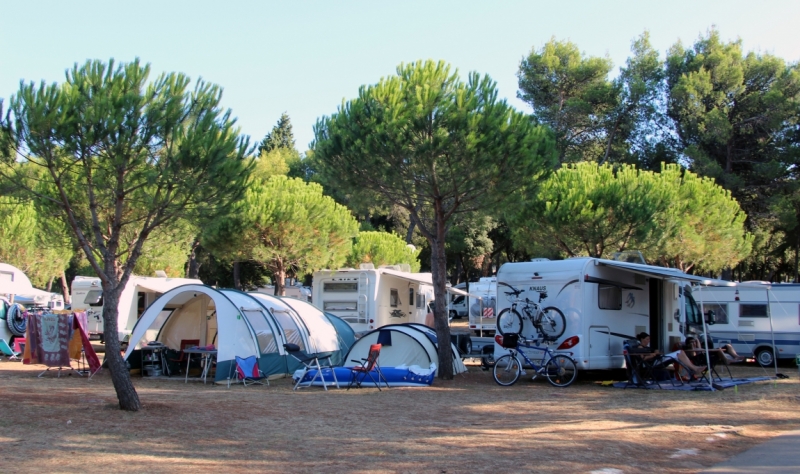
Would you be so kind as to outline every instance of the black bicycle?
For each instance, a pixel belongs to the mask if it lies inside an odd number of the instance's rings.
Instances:
[[[519,290],[504,282],[498,282],[498,284],[511,288],[512,292],[505,292],[512,306],[501,311],[497,318],[497,330],[498,334],[514,333],[518,335],[522,335],[523,325],[523,318],[528,318],[544,341],[555,341],[564,333],[566,326],[566,319],[562,311],[555,307],[542,307],[541,303],[547,298],[547,292],[539,292],[539,300],[536,302],[519,296],[526,290]],[[525,303],[521,307],[522,315],[517,309],[518,303]]]

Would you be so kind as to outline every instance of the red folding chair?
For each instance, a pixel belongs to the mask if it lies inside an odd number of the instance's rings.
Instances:
[[[372,344],[369,350],[368,357],[360,361],[354,360],[351,361],[361,365],[350,367],[351,373],[351,379],[348,386],[348,390],[353,386],[360,388],[366,377],[369,376],[377,388],[381,391],[380,382],[382,379],[388,389],[389,385],[382,373],[379,366],[378,361],[382,344]],[[378,376],[378,381],[372,376],[372,371]]]

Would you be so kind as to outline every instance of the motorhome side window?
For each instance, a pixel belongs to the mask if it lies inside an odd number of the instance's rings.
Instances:
[[[425,306],[425,295],[420,293],[417,294],[416,304],[416,308],[424,308]]]
[[[358,288],[357,282],[324,282],[323,287],[323,292],[357,292]]]
[[[740,303],[739,307],[740,309],[740,317],[745,318],[764,318],[768,317],[767,310],[767,305],[765,304]]]
[[[102,299],[102,290],[98,289],[93,289],[89,290],[84,298],[84,303],[85,303],[91,306],[103,306]]]
[[[398,307],[400,306],[400,302],[399,291],[396,289],[390,289],[390,306],[393,307]]]
[[[620,310],[622,306],[621,288],[614,286],[600,284],[598,287],[598,307],[601,309]]]
[[[703,310],[705,315],[709,315],[709,313],[713,311],[715,318],[714,320],[716,324],[728,324],[729,322],[727,303],[718,304],[716,303],[703,303]]]
[[[409,288],[409,306],[413,307],[415,304],[415,293],[414,288]]]

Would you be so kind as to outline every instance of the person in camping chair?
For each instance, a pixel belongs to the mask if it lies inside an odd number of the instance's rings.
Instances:
[[[699,351],[704,348],[701,342],[698,338],[689,335],[686,339],[684,346],[684,350],[688,353],[690,359],[694,361],[705,359],[704,353]],[[716,349],[716,350],[722,353],[729,362],[741,362],[745,360],[745,357],[739,355],[732,346],[731,344],[726,344]],[[707,339],[707,346],[712,350],[714,350],[713,340]]]
[[[694,364],[685,351],[679,350],[668,353],[662,355],[659,350],[654,350],[650,353],[640,355],[646,361],[654,359],[659,356],[662,356],[663,361],[673,360],[674,361],[678,361],[683,365],[687,367],[697,375],[700,375],[706,368],[706,366]],[[639,348],[649,348],[651,340],[650,335],[645,332],[643,332],[637,335],[637,339],[639,342]]]

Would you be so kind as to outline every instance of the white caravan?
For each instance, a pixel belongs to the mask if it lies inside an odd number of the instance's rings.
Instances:
[[[478,335],[490,335],[494,333],[496,329],[496,317],[497,277],[482,277],[476,282],[469,283],[469,328],[474,331]]]
[[[47,292],[33,287],[28,277],[18,268],[5,263],[0,263],[0,295],[6,295],[0,297],[0,338],[10,342],[12,335],[20,337],[24,334],[25,322],[20,313],[15,310],[11,311],[12,304],[19,304],[29,309],[36,308],[45,308],[55,310],[64,309],[63,295]]]
[[[190,284],[203,284],[199,279],[153,277],[144,277],[132,275],[120,296],[118,307],[118,336],[120,341],[125,341],[129,338],[135,324],[146,308],[164,293],[179,286]],[[90,337],[99,336],[101,343],[104,342],[102,310],[103,308],[101,278],[95,277],[76,276],[72,283],[72,311],[87,311],[88,326],[87,331]]]
[[[411,273],[408,264],[382,266],[376,269],[372,263],[362,263],[359,269],[345,268],[334,270],[323,270],[313,273],[312,296],[313,304],[322,311],[336,315],[349,323],[356,333],[366,332],[389,324],[412,323],[424,324],[428,309],[428,304],[434,297],[431,273]],[[448,292],[458,292],[458,290],[448,288]]]
[[[756,282],[744,282],[735,287],[702,288],[695,290],[694,295],[702,311],[711,324],[707,325],[707,331],[716,345],[731,343],[739,355],[755,358],[763,366],[770,366],[774,364],[774,353],[781,359],[795,358],[800,351],[800,284],[772,284]],[[713,312],[713,317],[709,317],[709,312]]]
[[[543,308],[555,307],[565,316],[556,331],[550,334],[542,327],[537,328],[530,319],[523,318],[520,334],[527,339],[537,339],[553,345],[557,351],[571,355],[580,370],[624,368],[623,342],[634,338],[639,332],[648,332],[651,336],[653,348],[668,352],[685,338],[687,310],[690,318],[699,318],[699,312],[693,298],[689,283],[724,285],[728,283],[686,274],[675,269],[642,264],[586,257],[555,261],[540,258],[530,262],[509,263],[502,265],[497,274],[498,295],[497,304],[499,320],[504,321],[503,312],[512,306],[512,300],[517,301],[517,313],[524,315],[525,299],[538,304]],[[495,343],[495,359],[508,351]],[[518,298],[513,296],[511,287],[522,291]],[[558,332],[562,332],[556,337],[551,337]]]

